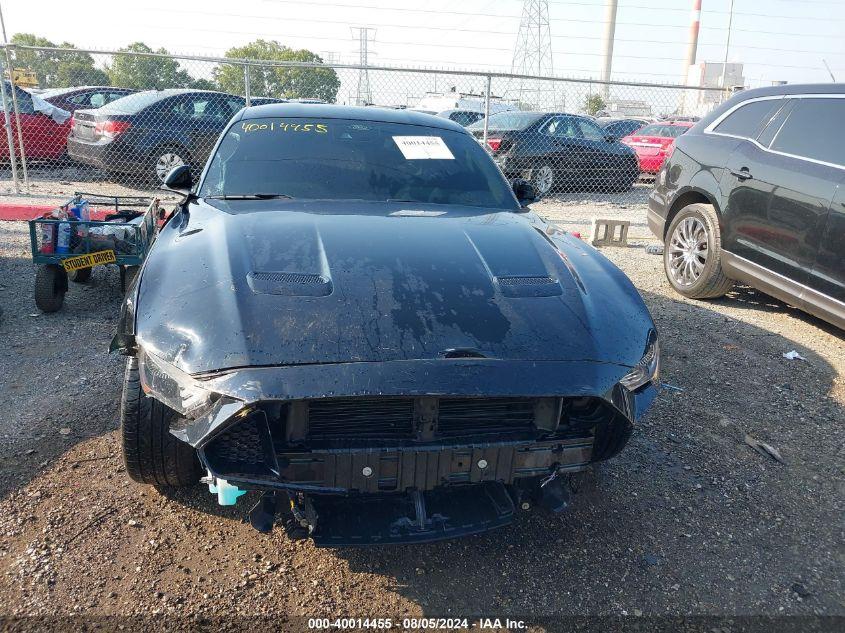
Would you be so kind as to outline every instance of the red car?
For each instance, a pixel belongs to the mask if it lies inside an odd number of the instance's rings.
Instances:
[[[687,131],[695,123],[686,121],[672,121],[649,124],[620,140],[634,149],[638,157],[641,173],[656,174],[665,160],[671,153],[674,147],[675,139]]]
[[[54,160],[63,156],[66,148],[66,143],[71,127],[71,113],[57,108],[15,85],[14,89],[18,107],[21,135],[27,160]],[[13,110],[11,89],[13,88],[10,82],[6,81],[6,93],[11,120],[14,143],[18,156],[20,155],[17,125]],[[0,139],[0,160],[9,161],[9,150],[7,140],[4,134]],[[5,125],[3,110],[0,110],[0,127]],[[45,113],[52,111],[52,115]]]

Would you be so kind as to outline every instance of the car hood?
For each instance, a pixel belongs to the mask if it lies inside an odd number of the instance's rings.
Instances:
[[[135,340],[146,350],[192,374],[241,367],[438,359],[462,357],[508,360],[592,360],[629,366],[638,362],[653,324],[638,294],[621,272],[585,243],[541,222],[534,214],[432,205],[324,201],[301,202],[281,200],[232,201],[208,200],[188,203],[162,230],[143,268],[135,301]]]

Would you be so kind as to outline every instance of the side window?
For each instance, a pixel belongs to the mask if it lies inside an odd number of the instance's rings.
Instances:
[[[556,138],[581,138],[581,132],[575,120],[569,117],[554,117],[547,125],[543,131],[547,134]]]
[[[67,101],[80,106],[85,106],[89,105],[88,99],[88,95],[84,93],[75,95],[68,98]]]
[[[95,108],[99,108],[106,104],[106,98],[104,93],[100,92],[90,94],[89,100],[91,107]]]
[[[245,100],[234,98],[227,98],[227,104],[230,110],[230,115],[233,115],[239,111],[243,108],[245,104]]]
[[[783,106],[770,120],[768,124],[758,137],[758,142],[765,147],[769,147],[775,137],[779,132],[795,105],[796,99],[787,99]]]
[[[604,140],[604,135],[597,125],[585,119],[578,119],[577,122],[579,128],[582,136],[587,140],[600,141]]]
[[[796,100],[793,109],[771,144],[771,149],[786,153],[845,166],[845,129],[842,123],[845,118],[845,99],[837,98],[809,98]]]
[[[782,103],[782,98],[776,99],[766,99],[745,104],[736,109],[714,128],[714,132],[750,139],[755,139],[761,130],[770,120]]]
[[[110,103],[131,93],[126,93],[110,92],[105,95],[106,99],[106,103]]]

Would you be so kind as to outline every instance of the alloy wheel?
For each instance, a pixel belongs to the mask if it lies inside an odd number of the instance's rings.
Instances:
[[[694,217],[687,217],[676,226],[671,236],[668,247],[668,261],[671,274],[675,282],[682,286],[692,286],[701,276],[708,258],[708,238],[706,226],[701,219]]]
[[[553,185],[554,179],[554,173],[551,167],[547,165],[544,165],[538,169],[535,178],[535,187],[537,192],[544,195],[550,191]]]
[[[184,160],[178,154],[171,152],[167,152],[160,155],[155,165],[156,176],[160,182],[164,182],[165,178],[174,167],[180,166],[186,164]]]

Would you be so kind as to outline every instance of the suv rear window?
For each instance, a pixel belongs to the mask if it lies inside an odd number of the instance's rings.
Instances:
[[[785,123],[775,137],[770,149],[786,153],[845,166],[845,128],[842,123],[845,119],[845,98],[805,98],[795,100],[795,106]]]
[[[750,139],[755,139],[761,130],[769,121],[783,103],[783,98],[777,98],[750,102],[739,107],[714,128],[714,132]]]

